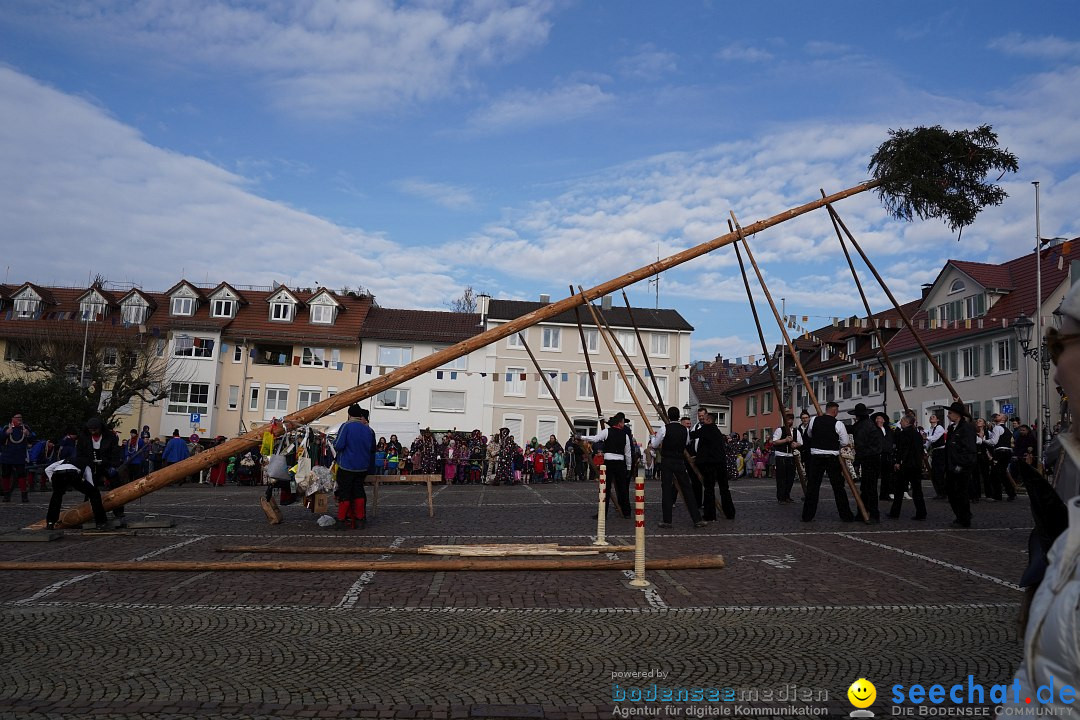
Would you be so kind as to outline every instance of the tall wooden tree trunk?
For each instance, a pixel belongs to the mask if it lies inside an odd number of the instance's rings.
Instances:
[[[377,378],[286,416],[284,422],[286,427],[307,424],[443,365],[450,361],[574,308],[590,300],[604,296],[734,242],[738,236],[734,231],[723,235],[613,279],[580,293],[547,305]],[[102,499],[107,509],[123,505],[230,457],[259,446],[265,428],[258,428],[234,438],[186,460],[158,470],[136,481],[105,494]],[[759,221],[743,228],[744,235],[751,235],[846,198],[872,189],[880,185],[880,181],[872,180]],[[93,518],[89,503],[84,503],[62,514],[61,523],[65,526],[79,525]]]

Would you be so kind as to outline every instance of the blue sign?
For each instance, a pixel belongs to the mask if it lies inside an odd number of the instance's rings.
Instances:
[[[190,424],[197,425],[201,420],[201,414],[197,412],[190,413]]]
[[[1001,406],[1001,413],[1008,415],[1012,415],[1014,412],[1014,406],[1011,404],[1005,404]]]

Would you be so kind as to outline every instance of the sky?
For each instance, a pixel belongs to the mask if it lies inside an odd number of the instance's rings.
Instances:
[[[1035,181],[1040,182],[1042,236],[1080,236],[1080,4],[1062,1],[756,3],[533,0],[421,0],[398,3],[378,0],[7,0],[0,4],[0,237],[5,281],[85,287],[94,275],[149,290],[166,290],[182,277],[194,282],[367,288],[384,307],[443,309],[467,287],[503,299],[565,298],[570,283],[587,288],[727,232],[730,211],[745,225],[866,180],[869,158],[891,129],[938,124],[953,130],[990,123],[1021,168],[1000,181],[1010,196],[958,236],[939,221],[894,222],[871,192],[845,199],[836,207],[900,301],[914,299],[950,258],[1001,263],[1035,248]],[[863,310],[826,214],[820,211],[763,232],[750,241],[773,297],[815,327]],[[733,251],[729,246],[668,271],[658,281],[627,288],[634,306],[676,308],[693,326],[692,359],[747,356],[761,351]],[[873,308],[884,309],[888,299],[863,272]],[[769,345],[781,341],[774,321],[763,323]]]

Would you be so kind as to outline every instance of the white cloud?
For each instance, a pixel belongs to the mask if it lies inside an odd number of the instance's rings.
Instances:
[[[13,279],[82,286],[90,273],[99,272],[113,280],[133,280],[152,290],[170,287],[182,273],[193,280],[230,280],[247,284],[267,284],[275,280],[306,286],[318,283],[331,287],[363,284],[386,305],[438,307],[461,288],[422,248],[402,248],[379,234],[342,226],[252,194],[247,179],[203,160],[159,149],[91,103],[56,91],[10,69],[0,68],[0,97],[7,112],[0,133],[0,216],[5,217],[3,236]]]
[[[1080,58],[1080,42],[1061,38],[1053,35],[1037,37],[1030,36],[1019,33],[1011,33],[990,41],[988,47],[1011,55],[1056,60],[1062,59],[1073,60]]]
[[[445,208],[452,210],[470,209],[476,207],[477,201],[467,189],[444,183],[427,182],[422,180],[413,178],[399,181],[395,184],[400,191],[407,194],[429,200]]]
[[[476,112],[470,119],[470,126],[476,130],[491,131],[509,131],[544,125],[557,124],[591,114],[613,102],[614,96],[605,92],[597,85],[578,83],[547,90],[533,91],[522,90],[510,93],[494,101],[486,107]]]
[[[617,64],[621,73],[632,78],[650,81],[655,81],[676,71],[677,67],[677,56],[673,53],[660,50],[650,44],[645,46],[640,52],[620,59]]]
[[[138,3],[114,0],[89,6],[62,0],[23,5],[26,16],[78,35],[97,45],[138,46],[155,59],[199,69],[248,73],[268,89],[275,104],[284,111],[308,115],[343,115],[381,113],[451,95],[470,84],[477,69],[514,60],[544,44],[550,29],[552,5],[548,0],[529,0],[520,3],[497,0],[475,0],[461,3],[315,0],[253,4],[222,3],[211,0],[154,0]]]
[[[769,61],[774,58],[773,54],[765,49],[740,43],[732,43],[718,51],[716,55],[719,59],[727,61],[738,61],[755,63]]]

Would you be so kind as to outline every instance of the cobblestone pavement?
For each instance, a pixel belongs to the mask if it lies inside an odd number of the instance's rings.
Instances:
[[[1017,615],[1030,519],[1027,501],[976,504],[973,530],[953,530],[947,503],[931,501],[929,521],[887,520],[881,525],[839,523],[826,488],[815,523],[799,522],[800,505],[776,505],[770,481],[742,480],[734,488],[739,517],[694,530],[684,508],[676,508],[674,529],[657,530],[659,486],[648,484],[648,557],[721,552],[729,563],[724,570],[649,571],[652,589],[629,589],[623,572],[278,572],[272,573],[6,572],[1,576],[0,717],[244,718],[255,717],[613,717],[613,709],[632,707],[669,717],[752,716],[747,707],[787,707],[786,695],[796,695],[816,717],[847,717],[846,687],[861,676],[878,685],[877,716],[890,715],[889,688],[896,683],[1007,682],[1020,658]],[[269,527],[258,506],[259,488],[187,486],[162,490],[129,506],[129,517],[173,518],[177,526],[102,537],[70,530],[57,542],[0,542],[0,560],[240,560],[256,558],[217,553],[225,545],[297,546],[352,545],[414,547],[430,543],[527,542],[591,543],[595,533],[593,485],[569,484],[508,487],[453,486],[437,488],[435,518],[428,518],[423,486],[387,486],[366,531],[322,531],[304,508],[285,507],[286,523]],[[733,689],[734,702],[648,704],[617,701],[618,694],[653,685],[665,688]],[[43,517],[47,494],[35,493],[30,504],[0,505],[0,527],[10,532]],[[631,544],[632,523],[610,518],[609,541]]]

